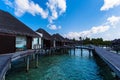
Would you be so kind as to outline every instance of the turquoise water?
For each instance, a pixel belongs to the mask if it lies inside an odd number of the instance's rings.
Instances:
[[[83,54],[81,56],[81,53],[79,49],[76,49],[74,54],[74,51],[71,51],[71,54],[70,52],[65,54],[59,55],[43,56],[39,58],[39,67],[37,68],[35,68],[34,61],[33,61],[29,64],[33,64],[30,67],[30,68],[29,72],[25,72],[25,64],[21,64],[21,62],[17,63],[15,63],[12,67],[12,68],[8,73],[6,77],[6,80],[103,80],[103,78],[100,74],[100,69],[93,57],[92,54],[90,56],[89,53],[87,50],[83,50]]]

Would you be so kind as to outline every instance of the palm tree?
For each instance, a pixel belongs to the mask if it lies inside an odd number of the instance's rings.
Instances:
[[[79,39],[82,46],[82,37],[79,37]]]
[[[80,41],[82,41],[82,37],[79,37]]]

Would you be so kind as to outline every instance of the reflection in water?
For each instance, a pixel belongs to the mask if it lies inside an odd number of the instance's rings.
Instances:
[[[79,49],[75,49],[75,53],[74,50],[68,51],[70,52],[62,55],[43,56],[42,55],[39,59],[39,66],[38,68],[34,68],[34,61],[29,64],[33,64],[29,67],[31,67],[29,72],[27,74],[25,71],[25,64],[14,64],[12,68],[8,73],[6,79],[7,80],[103,80],[103,78],[100,74],[100,69],[93,57],[92,52],[90,55],[88,50],[83,50],[82,54],[81,55],[81,50]]]

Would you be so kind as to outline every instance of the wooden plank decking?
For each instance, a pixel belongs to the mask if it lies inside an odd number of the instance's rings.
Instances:
[[[22,58],[29,55],[34,54],[34,51],[36,50],[28,50],[24,51],[21,51],[13,53],[11,54],[13,54],[12,57],[12,61],[14,61],[18,59]]]
[[[11,56],[13,55],[9,54],[11,55],[5,55],[7,54],[3,55],[0,55],[0,80],[4,80],[5,79],[5,75],[8,70],[9,68],[10,70],[11,64]]]
[[[96,47],[94,47],[95,51],[98,55],[98,57],[99,55],[101,59],[102,58],[108,65],[116,74],[120,79],[120,54],[113,53],[106,50],[102,48]]]
[[[34,50],[28,50],[24,51],[21,51],[13,53],[6,54],[0,55],[0,80],[5,80],[5,76],[6,72],[10,69],[11,65],[11,62],[19,59],[30,55],[35,54]],[[29,66],[29,65],[28,64],[28,66]]]
[[[93,50],[94,48],[90,46],[77,46],[74,48],[83,49]]]

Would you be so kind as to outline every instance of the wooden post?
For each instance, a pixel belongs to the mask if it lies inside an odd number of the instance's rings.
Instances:
[[[70,55],[71,53],[71,49],[69,49],[70,51]]]
[[[117,55],[118,54],[118,50],[116,50]]]
[[[53,46],[55,49],[56,45],[56,40],[53,40]]]
[[[83,56],[83,51],[81,47],[81,56]]]
[[[74,55],[75,53],[75,47],[74,49]]]
[[[38,54],[36,54],[36,59],[35,57],[36,64],[36,68],[38,68]]]
[[[5,80],[5,73],[4,75],[2,80]]]
[[[28,73],[29,69],[29,56],[27,56],[27,60],[26,64],[27,66],[27,70],[26,70]]]
[[[120,79],[116,74],[115,78],[116,80],[120,80]]]
[[[115,80],[120,80],[120,79],[113,70],[112,72],[111,70],[111,73]]]
[[[91,50],[89,48],[89,57],[91,57]]]
[[[50,56],[51,54],[52,49],[50,47]]]
[[[50,55],[52,55],[52,48],[50,48]]]
[[[64,49],[62,47],[61,51],[62,49],[61,53],[64,54]]]
[[[26,57],[23,58],[24,63],[26,63]]]
[[[32,54],[32,60],[36,59],[35,58],[35,54]]]

